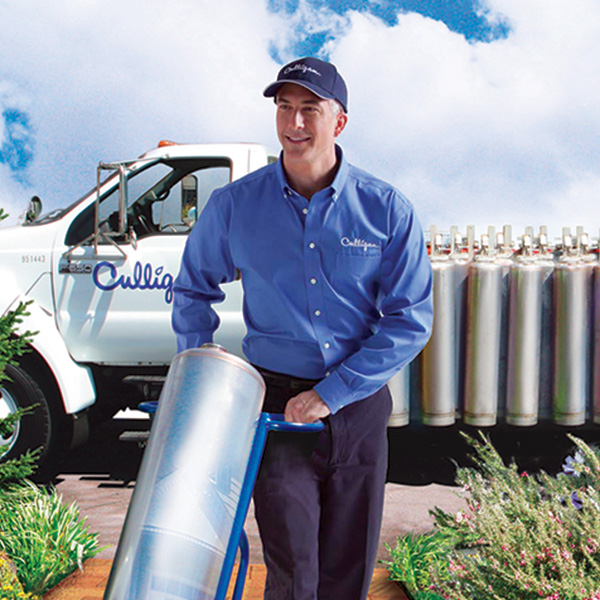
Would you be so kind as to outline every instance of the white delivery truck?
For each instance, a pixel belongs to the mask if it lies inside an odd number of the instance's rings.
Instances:
[[[21,225],[0,228],[0,314],[15,308],[19,303],[32,300],[21,328],[36,332],[29,352],[6,370],[12,381],[5,382],[0,401],[0,416],[35,404],[35,409],[24,417],[7,443],[5,458],[21,454],[25,449],[43,446],[42,460],[49,463],[64,450],[87,439],[90,421],[109,417],[124,407],[136,407],[140,401],[156,398],[169,365],[177,350],[170,322],[173,287],[187,235],[213,190],[275,160],[262,145],[250,144],[175,144],[163,142],[136,160],[99,164],[97,187],[66,208],[27,218]],[[225,286],[226,300],[217,307],[222,323],[214,341],[239,354],[244,331],[241,308],[241,286],[238,280]]]

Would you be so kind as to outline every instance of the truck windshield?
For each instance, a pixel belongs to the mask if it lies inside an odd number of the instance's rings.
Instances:
[[[188,234],[213,190],[230,182],[231,173],[230,160],[226,158],[210,158],[194,159],[186,158],[162,160],[131,172],[127,177],[127,221],[125,234],[134,233],[138,239],[151,235],[172,234]],[[114,183],[100,198],[98,221],[98,230],[118,240],[119,228],[119,202],[118,175]],[[74,220],[66,236],[65,243],[70,246],[83,242],[95,232],[95,209],[93,201]]]

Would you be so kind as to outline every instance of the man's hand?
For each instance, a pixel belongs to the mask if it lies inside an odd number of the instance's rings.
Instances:
[[[331,411],[323,401],[315,390],[309,390],[291,398],[287,403],[284,415],[287,422],[307,423],[312,423],[319,419],[328,416]]]

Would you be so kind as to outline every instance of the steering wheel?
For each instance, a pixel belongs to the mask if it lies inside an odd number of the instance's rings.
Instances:
[[[133,220],[132,226],[138,237],[155,233],[155,229],[143,208],[140,204],[137,203],[132,205],[131,209]]]

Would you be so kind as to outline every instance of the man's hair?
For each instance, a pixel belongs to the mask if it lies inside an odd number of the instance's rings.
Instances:
[[[333,99],[329,99],[329,104],[330,102],[332,112],[334,116],[337,116],[340,112],[344,113],[345,112],[343,107],[342,106],[337,100]]]

